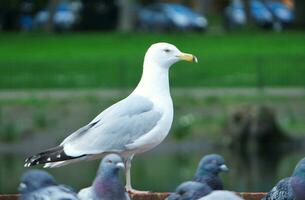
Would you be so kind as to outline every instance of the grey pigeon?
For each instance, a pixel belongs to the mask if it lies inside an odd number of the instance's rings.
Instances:
[[[122,159],[118,155],[114,154],[109,154],[102,160],[98,170],[97,175],[91,187],[83,189],[78,193],[78,197],[82,200],[131,200],[125,190],[124,186],[121,182],[119,176],[119,170],[125,168]]]
[[[211,155],[207,155],[202,158],[199,164],[193,180],[194,181],[207,184],[214,190],[223,190],[223,184],[219,176],[218,176],[220,172],[226,172],[229,170],[227,166],[226,167],[225,162],[222,156],[215,154],[209,154]]]
[[[73,191],[70,187],[62,185],[58,185],[53,177],[48,173],[44,171],[40,170],[30,170],[25,173],[21,178],[21,182],[18,189],[21,194],[20,199],[21,200],[78,200],[77,194]]]
[[[294,171],[291,177],[288,177],[281,180],[276,184],[273,188],[263,199],[264,200],[305,200],[305,158],[303,158],[296,166]]]
[[[116,153],[121,155],[125,159],[126,173],[126,190],[136,192],[132,188],[130,175],[131,161],[135,155],[151,150],[162,142],[168,134],[172,124],[174,113],[172,99],[170,94],[169,77],[169,70],[174,63],[183,60],[193,62],[197,62],[197,58],[190,54],[182,53],[178,48],[171,44],[165,43],[157,43],[150,46],[145,55],[141,80],[133,92],[124,99],[114,104],[102,112],[89,123],[76,131],[69,136],[58,146],[37,154],[26,159],[24,167],[28,167],[39,164],[45,164],[44,167],[58,167],[72,163],[85,160],[99,159],[110,153]]]
[[[216,190],[212,192],[208,195],[199,199],[200,200],[243,200],[243,198],[242,198],[235,193],[235,192],[220,190]]]
[[[176,188],[175,192],[170,195],[167,199],[168,200],[196,200],[202,197],[207,195],[212,191],[210,187],[206,184],[205,183],[201,183],[190,181],[188,181],[181,184]]]

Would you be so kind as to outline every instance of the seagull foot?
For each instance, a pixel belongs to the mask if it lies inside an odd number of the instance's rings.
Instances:
[[[143,191],[137,190],[130,188],[132,189],[126,189],[127,192],[133,195],[145,194],[149,194],[152,192],[150,191]]]

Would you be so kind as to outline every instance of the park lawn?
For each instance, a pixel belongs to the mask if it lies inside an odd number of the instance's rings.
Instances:
[[[134,87],[138,81],[141,73],[141,67],[146,49],[153,43],[163,41],[175,44],[183,51],[192,53],[198,57],[200,63],[196,64],[181,62],[171,71],[171,82],[174,87],[254,87],[258,85],[281,87],[303,87],[305,83],[305,41],[304,32],[290,32],[281,33],[265,32],[252,32],[207,34],[183,33],[158,34],[136,33],[130,34],[111,33],[77,33],[55,34],[23,33],[0,33],[0,89],[61,88],[77,88]]]

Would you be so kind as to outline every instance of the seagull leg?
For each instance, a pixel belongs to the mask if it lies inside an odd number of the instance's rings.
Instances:
[[[131,175],[130,177],[131,162],[132,160],[134,155],[130,156],[125,160],[125,166],[126,170],[125,172],[126,180],[126,184],[125,188],[127,192],[134,194],[146,194],[150,192],[148,191],[141,191],[133,189],[131,185]]]
[[[133,157],[133,155],[129,157],[128,157],[125,162],[125,166],[126,170],[125,172],[126,178],[126,189],[127,191],[131,191],[132,189],[131,182],[130,171],[131,165],[131,161]]]

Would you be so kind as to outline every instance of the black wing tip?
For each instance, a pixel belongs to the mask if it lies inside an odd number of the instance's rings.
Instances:
[[[54,157],[54,154],[59,154],[63,152],[63,148],[62,146],[59,146],[52,148],[33,156],[26,158],[25,161],[24,167],[29,167],[41,164],[44,164],[50,162],[54,162],[54,160],[52,159],[50,159]],[[55,157],[58,158],[58,156]]]
[[[39,164],[39,156],[35,155],[36,156],[33,156],[26,158],[25,162],[24,167],[29,167]]]
[[[35,158],[35,156],[34,156],[27,158],[25,161],[24,167],[26,167],[26,168],[41,164],[44,164],[52,162],[56,162],[57,161],[52,161],[50,158],[50,157],[46,159],[42,157],[38,158]]]
[[[29,167],[41,164],[56,162],[67,160],[69,160],[85,156],[86,155],[76,156],[78,157],[69,156],[65,153],[62,146],[58,146],[58,147],[53,148],[46,151],[30,157],[25,160],[25,161],[24,167]]]

